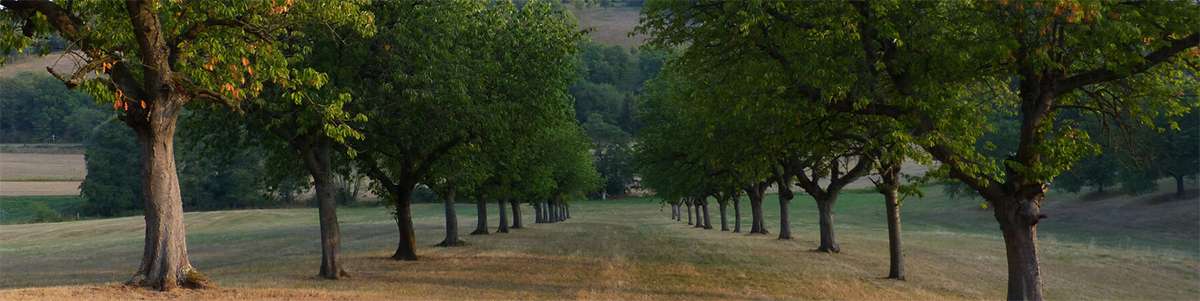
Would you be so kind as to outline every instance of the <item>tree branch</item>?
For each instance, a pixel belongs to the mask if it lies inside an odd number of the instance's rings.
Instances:
[[[1200,34],[1193,33],[1185,38],[1173,41],[1167,46],[1150,53],[1143,57],[1143,62],[1132,67],[1130,73],[1119,73],[1103,67],[1096,69],[1080,73],[1063,80],[1058,84],[1054,92],[1055,96],[1071,92],[1084,86],[1122,79],[1127,76],[1144,72],[1151,68],[1168,60],[1174,56],[1190,48],[1200,46]]]

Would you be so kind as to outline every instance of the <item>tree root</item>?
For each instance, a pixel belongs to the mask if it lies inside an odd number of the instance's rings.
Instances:
[[[183,273],[184,277],[181,281],[181,286],[190,289],[199,289],[216,288],[215,284],[205,275],[192,267],[188,266],[183,269]]]
[[[138,287],[153,288],[161,290],[169,290],[176,287],[181,287],[189,289],[208,289],[218,287],[205,275],[192,267],[188,266],[182,269],[180,279],[173,285],[164,285],[161,283],[151,283],[146,276],[140,271],[134,274],[124,285],[134,287]]]

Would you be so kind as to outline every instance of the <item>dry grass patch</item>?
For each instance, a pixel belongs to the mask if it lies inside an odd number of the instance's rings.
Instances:
[[[526,214],[527,228],[504,234],[465,236],[468,246],[452,248],[431,247],[442,239],[438,204],[415,205],[420,262],[403,262],[388,259],[396,241],[395,224],[383,208],[343,208],[344,262],[352,277],[334,282],[315,277],[319,254],[315,209],[293,209],[187,213],[192,263],[215,280],[221,289],[160,293],[112,285],[130,275],[140,253],[140,217],[50,224],[0,226],[0,288],[0,299],[153,299],[176,298],[200,300],[270,299],[305,300],[311,299],[532,300],[717,300],[782,299],[920,300],[1003,299],[1006,279],[1003,246],[997,234],[968,234],[946,231],[906,231],[908,282],[883,279],[887,268],[886,233],[879,228],[846,223],[836,225],[843,254],[809,252],[818,243],[812,216],[797,215],[793,232],[797,239],[782,242],[773,235],[750,235],[699,229],[668,220],[655,204],[643,201],[576,204],[571,210],[575,218],[560,224],[534,224]],[[1048,299],[1131,299],[1186,300],[1200,296],[1200,265],[1195,258],[1168,252],[1130,250],[1048,240],[1040,245]],[[459,211],[463,232],[474,227],[472,204],[463,204]],[[23,271],[20,277],[7,277],[16,271]]]

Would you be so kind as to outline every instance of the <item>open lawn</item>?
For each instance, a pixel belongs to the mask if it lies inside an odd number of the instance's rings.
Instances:
[[[977,209],[975,201],[946,199],[934,190],[926,199],[909,199],[905,205],[905,245],[909,277],[907,281],[885,280],[887,257],[881,198],[870,192],[849,192],[837,203],[837,235],[844,252],[834,255],[808,251],[817,245],[816,213],[810,198],[799,198],[793,202],[794,241],[778,241],[774,237],[720,232],[716,208],[712,207],[714,230],[700,230],[668,219],[669,214],[648,198],[576,203],[572,209],[573,219],[557,224],[534,224],[527,213],[527,228],[504,234],[465,237],[470,245],[451,249],[431,247],[441,239],[441,207],[435,203],[414,206],[421,262],[389,261],[397,236],[395,224],[384,208],[346,208],[341,210],[344,260],[353,277],[342,281],[318,280],[315,276],[319,252],[315,208],[187,213],[192,263],[216,280],[221,289],[159,293],[117,286],[132,273],[141,252],[142,219],[137,217],[57,223],[0,226],[0,299],[120,299],[182,297],[204,299],[272,298],[277,299],[720,299],[1003,299],[1006,278],[1003,245],[989,212]],[[1076,201],[1054,201],[1041,232],[1042,269],[1048,299],[1193,299],[1200,294],[1200,268],[1195,200],[1119,206],[1175,206],[1176,215],[1167,226],[1130,218],[1109,219],[1106,226],[1054,214],[1060,207],[1074,210]],[[459,206],[462,231],[469,232],[474,222],[472,204]],[[766,205],[769,229],[778,231],[776,201]],[[748,208],[743,206],[743,229],[749,228]],[[1120,200],[1102,200],[1087,205],[1101,205]]]

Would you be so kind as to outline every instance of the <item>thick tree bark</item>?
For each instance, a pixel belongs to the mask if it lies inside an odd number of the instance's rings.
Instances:
[[[736,233],[740,233],[741,231],[740,199],[740,196],[733,196],[734,218],[734,228],[732,232]]]
[[[689,225],[693,225],[693,217],[692,219],[693,214],[692,207],[692,202],[691,204],[689,200],[688,202],[685,202],[687,209],[687,217],[688,215],[687,224]]]
[[[1005,242],[1008,267],[1008,300],[1042,300],[1042,295],[1039,262],[1037,252],[1037,224],[1041,217],[1040,209],[1030,205],[1039,204],[1044,195],[1035,193],[1027,200],[993,201],[994,214],[1000,225]],[[1020,196],[1011,196],[1016,199]]]
[[[396,260],[414,261],[418,259],[415,250],[415,232],[412,220],[411,203],[411,194],[415,184],[402,184],[398,186],[396,207],[395,214],[399,232],[399,241],[397,249],[392,258]]]
[[[484,235],[489,234],[487,218],[487,204],[485,199],[482,194],[479,194],[476,199],[477,219],[477,225],[475,230],[470,235]]]
[[[165,291],[181,286],[195,288],[211,287],[206,277],[191,265],[188,255],[181,197],[173,150],[173,140],[179,111],[188,99],[170,86],[175,78],[168,60],[169,54],[157,13],[150,2],[126,2],[126,7],[138,46],[142,75],[139,83],[120,62],[112,73],[121,73],[127,76],[114,75],[114,81],[127,94],[149,105],[144,108],[133,106],[123,119],[136,132],[142,163],[142,190],[144,201],[145,236],[142,260],[138,270],[128,283],[137,285],[149,286]],[[61,10],[45,6],[38,9],[65,37],[79,34],[77,20]],[[16,9],[19,3],[4,3],[11,9]]]
[[[521,205],[519,201],[515,199],[511,199],[510,203],[512,210],[512,225],[509,229],[519,229],[523,228],[521,209]]]
[[[334,195],[336,190],[334,186],[332,167],[330,158],[332,150],[329,139],[318,138],[313,145],[306,145],[294,144],[298,149],[306,167],[313,179],[316,192],[315,193],[318,205],[322,257],[318,276],[328,279],[337,279],[347,274],[338,263],[338,259],[340,247],[340,228],[337,217],[336,210],[337,203]]]
[[[558,202],[554,201],[549,204],[547,209],[547,222],[550,223],[554,223],[559,221],[557,217],[558,206]]]
[[[200,288],[211,286],[206,277],[192,267],[188,256],[181,198],[173,151],[173,140],[176,124],[177,110],[160,110],[156,109],[147,123],[129,123],[134,127],[141,150],[142,168],[142,189],[145,202],[144,206],[145,232],[143,257],[138,271],[129,282],[137,285],[153,287],[160,290],[170,290],[179,286]]]
[[[508,233],[508,219],[506,210],[505,205],[506,201],[502,199],[497,199],[498,208],[499,216],[499,225],[497,233]]]
[[[816,200],[819,214],[820,244],[817,251],[836,253],[840,252],[840,248],[836,241],[833,228],[833,222],[834,215],[832,211],[833,204],[835,203],[837,198],[836,194],[832,194],[825,198]]]
[[[710,221],[710,217],[708,204],[709,202],[705,199],[701,199],[700,202],[703,209],[704,229],[712,229],[712,226]]]
[[[727,220],[726,208],[728,204],[728,201],[718,201],[721,227],[721,231],[729,231]]]
[[[455,204],[456,193],[455,189],[452,188],[447,191],[445,196],[443,196],[443,202],[445,214],[445,229],[446,231],[444,240],[437,246],[450,247],[462,245],[464,242],[459,239],[457,218]]]
[[[692,200],[693,203],[694,213],[696,217],[696,222],[694,226],[696,228],[704,228],[704,219],[702,211],[702,207],[701,202],[696,200]]]

